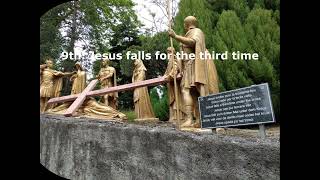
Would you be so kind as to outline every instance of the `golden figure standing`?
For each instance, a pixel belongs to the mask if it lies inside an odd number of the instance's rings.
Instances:
[[[77,70],[75,74],[71,76],[70,80],[73,81],[71,92],[71,94],[78,94],[80,93],[85,89],[86,85],[86,73],[83,68],[80,62],[78,62],[75,64],[76,70]]]
[[[212,59],[200,59],[200,53],[204,54],[207,50],[205,44],[205,36],[203,32],[197,27],[197,19],[192,16],[187,16],[184,21],[184,29],[186,33],[184,36],[176,35],[172,29],[169,30],[168,35],[180,42],[180,50],[187,54],[194,53],[195,55],[195,59],[189,59],[187,58],[181,59],[181,65],[182,79],[180,84],[182,93],[182,102],[184,110],[183,110],[186,114],[185,122],[182,125],[182,127],[199,127],[200,123],[199,111],[198,106],[198,102],[197,98],[200,96],[205,96],[209,94],[219,93],[218,84],[218,77],[216,69]],[[192,121],[194,116],[196,118],[196,122]]]
[[[60,96],[60,92],[62,88],[62,77],[67,76],[72,74],[72,72],[66,72],[66,73],[58,71],[52,69],[53,65],[53,61],[51,60],[47,60],[45,66],[40,66],[41,83],[40,84],[40,112],[43,113],[50,107],[47,107],[47,103],[50,98],[56,97]]]
[[[70,77],[70,81],[73,82],[72,85],[71,94],[78,94],[82,92],[86,87],[86,73],[83,68],[80,62],[78,62],[75,64],[76,72]],[[70,102],[66,102],[58,106],[53,108],[54,109],[50,109],[47,111],[53,113],[58,112],[67,109],[71,104]]]
[[[41,78],[43,70],[48,66],[46,64],[42,64],[41,66],[40,64],[40,86],[41,84]]]
[[[102,62],[102,66],[97,76],[96,76],[99,80],[101,84],[101,88],[105,88],[110,87],[117,86],[116,79],[116,71],[114,67],[109,66],[110,60],[106,59],[105,58]],[[115,109],[117,109],[117,105],[118,93],[116,92],[108,94],[107,94],[103,96],[103,102],[106,104],[104,105],[110,106]]]
[[[134,89],[134,101],[135,111],[137,118],[137,120],[143,120],[150,119],[156,120],[151,103],[147,87],[142,87]],[[145,73],[146,69],[141,59],[136,59],[134,62],[134,69],[132,78],[132,82],[144,81],[146,77]]]
[[[169,105],[170,109],[169,110],[169,122],[171,122],[175,124],[177,121],[177,107],[176,103],[177,103],[174,90],[174,83],[173,81],[174,75],[180,73],[181,69],[181,61],[178,61],[175,55],[175,49],[172,47],[168,47],[167,50],[167,56],[172,58],[168,58],[168,63],[166,71],[164,75],[165,78],[169,80],[167,84],[168,91]],[[178,85],[177,89],[178,89],[179,104],[181,105],[178,107],[182,107],[181,101],[182,103],[181,97],[182,97],[181,93],[181,89]],[[179,108],[180,116],[182,119],[184,114],[184,113],[182,110],[184,109]],[[180,82],[181,81],[177,80],[177,84],[180,84]],[[176,72],[173,71],[175,71],[174,67],[176,67]]]

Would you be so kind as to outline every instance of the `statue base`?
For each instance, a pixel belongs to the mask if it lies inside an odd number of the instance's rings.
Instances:
[[[134,119],[134,121],[143,122],[157,122],[160,120],[157,118],[146,118],[140,119],[136,118],[138,119]]]
[[[212,134],[212,129],[206,129],[191,127],[181,127],[181,129],[179,130],[184,131],[198,133],[208,134]]]

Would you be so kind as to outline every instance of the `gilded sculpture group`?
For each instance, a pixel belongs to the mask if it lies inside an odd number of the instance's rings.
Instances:
[[[179,114],[181,121],[181,127],[200,127],[200,121],[198,103],[198,97],[218,93],[218,78],[216,69],[213,60],[209,59],[200,59],[200,54],[207,51],[205,44],[205,35],[197,26],[197,19],[192,16],[187,16],[184,21],[184,28],[186,33],[184,36],[176,35],[172,28],[168,32],[169,36],[176,40],[180,43],[180,51],[190,54],[195,53],[195,59],[177,59],[175,56],[175,49],[170,46],[167,50],[169,57],[167,69],[164,76],[167,81],[168,93],[170,109],[170,117],[169,122],[177,124],[177,115]],[[63,113],[69,107],[71,103],[65,103],[58,105],[51,105],[47,108],[47,102],[49,98],[58,97],[62,86],[62,77],[71,76],[69,80],[73,81],[71,94],[77,94],[82,92],[86,86],[86,74],[80,63],[76,63],[75,66],[77,71],[73,72],[60,72],[52,69],[53,64],[51,60],[47,60],[45,65],[40,65],[40,73],[41,77],[40,84],[40,109],[41,113],[45,112],[52,113]],[[117,110],[117,103],[118,93],[111,93],[103,96],[101,102],[97,102],[94,98],[88,98],[76,112],[80,115],[101,118],[113,118],[126,119],[126,115]],[[133,98],[137,119],[155,119],[155,117],[151,104],[147,87],[135,88]],[[116,69],[108,65],[110,61],[106,59],[102,61],[102,66],[99,73],[96,78],[100,81],[101,88],[116,86]],[[132,78],[132,82],[143,81],[146,77],[146,69],[141,59],[134,60],[134,69]],[[182,77],[177,80],[177,92],[175,93],[173,78],[176,76]],[[177,106],[177,101],[180,104]]]

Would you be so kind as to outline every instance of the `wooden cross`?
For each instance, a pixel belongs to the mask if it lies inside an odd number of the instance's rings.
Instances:
[[[156,78],[143,81],[122,85],[92,91],[93,89],[96,85],[98,81],[97,79],[91,81],[88,86],[84,89],[82,93],[78,94],[71,95],[53,98],[48,101],[48,106],[49,104],[65,102],[74,101],[64,114],[66,116],[72,116],[85,100],[86,98],[94,96],[99,96],[104,95],[110,93],[122,91],[129,90],[141,87],[148,86],[157,85],[162,84],[167,82],[167,80],[163,77],[158,77],[160,78]]]
[[[92,80],[89,84],[80,94],[77,98],[71,105],[64,114],[66,116],[72,116],[75,111],[76,113],[76,111],[81,105],[85,100],[86,98],[87,93],[92,90],[93,90],[96,85],[99,82],[97,81],[99,80],[96,79]]]

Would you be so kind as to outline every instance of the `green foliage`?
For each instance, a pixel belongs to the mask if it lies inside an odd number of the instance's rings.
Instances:
[[[164,86],[159,86],[152,88],[150,91],[150,98],[153,109],[154,112],[156,117],[160,119],[159,120],[163,121],[167,121],[169,118],[169,108],[168,101],[167,88]],[[157,94],[157,89],[161,92],[163,92],[163,95],[160,99],[158,92]]]
[[[131,78],[133,74],[134,66],[133,61],[134,63],[134,59],[128,59],[126,54],[130,52],[132,54],[138,54],[139,51],[143,51],[142,47],[140,46],[130,46],[130,47],[123,51],[122,56],[123,54],[122,60],[120,62],[120,70],[122,74],[126,76]]]
[[[256,9],[251,11],[246,20],[244,27],[247,35],[248,41],[251,45],[250,49],[254,51],[259,53],[259,56],[263,59],[269,60],[276,69],[279,70],[280,48],[280,28],[276,21],[272,16],[272,11],[270,10]]]
[[[170,40],[168,36],[167,32],[160,32],[155,35],[151,37],[149,36],[141,37],[142,45],[141,47],[144,52],[145,50],[145,53],[151,53],[151,56],[152,54],[151,60],[145,60],[144,63],[148,71],[147,75],[147,79],[152,78],[154,78],[160,75],[163,75],[166,69],[167,64],[167,60],[157,59],[156,58],[155,53],[156,55],[156,51],[160,51],[160,53],[166,53],[167,48],[170,46]]]
[[[61,22],[64,17],[58,14],[64,9],[60,7],[56,7],[58,8],[54,8],[45,14],[40,18],[40,63],[43,64],[47,58],[51,58],[55,61],[59,57],[61,52],[62,52],[62,48],[61,44],[63,43],[63,40],[61,35],[59,31],[60,25]]]
[[[235,12],[231,10],[223,11],[219,18],[219,20],[215,29],[213,39],[214,45],[213,50],[216,52],[223,52],[228,51],[229,53],[228,55],[229,59],[224,61],[215,61],[220,81],[220,87],[224,90],[229,90],[239,88],[245,86],[251,85],[252,81],[248,77],[247,73],[248,68],[245,61],[240,60],[238,61],[232,60],[231,57],[232,57],[231,52],[235,52],[238,51],[242,52],[246,52],[249,45],[247,40],[245,36],[245,33],[240,20],[237,16]]]
[[[259,62],[253,61],[248,62],[250,68],[249,69],[250,76],[254,81],[256,83],[268,82],[270,86],[272,98],[273,105],[275,112],[278,118],[280,111],[280,59],[280,28],[278,24],[276,19],[274,18],[272,10],[258,9],[254,9],[249,13],[244,26],[248,41],[250,45],[250,50],[258,53],[260,58]]]
[[[144,51],[146,55],[146,53],[150,53],[151,55],[151,59],[149,60],[143,60],[143,62],[147,70],[146,79],[154,78],[160,75],[163,75],[166,69],[167,64],[167,60],[161,60],[160,58],[157,60],[155,55],[157,50],[161,52],[159,53],[166,53],[166,49],[170,46],[169,41],[170,43],[169,38],[167,34],[167,32],[160,32],[155,35],[151,37],[151,36],[146,35],[148,36],[141,35],[140,38],[140,45],[137,45],[131,46],[124,51],[123,52],[123,58],[121,62],[120,63],[121,72],[125,75],[131,78],[133,70],[133,62],[131,59],[127,59],[126,54],[129,50],[132,54],[136,54],[140,51]]]
[[[227,1],[228,7],[226,8],[234,11],[235,11],[235,12],[240,19],[242,23],[245,20],[250,10],[250,8],[248,6],[246,1],[240,0],[229,0]]]
[[[99,73],[101,66],[101,60],[97,60],[93,62],[93,68],[92,66],[93,72],[92,70],[94,77],[99,74]]]
[[[124,92],[119,92],[118,94],[119,96],[118,101],[118,105],[119,109],[132,109],[134,108],[133,97],[133,91],[126,91]]]

